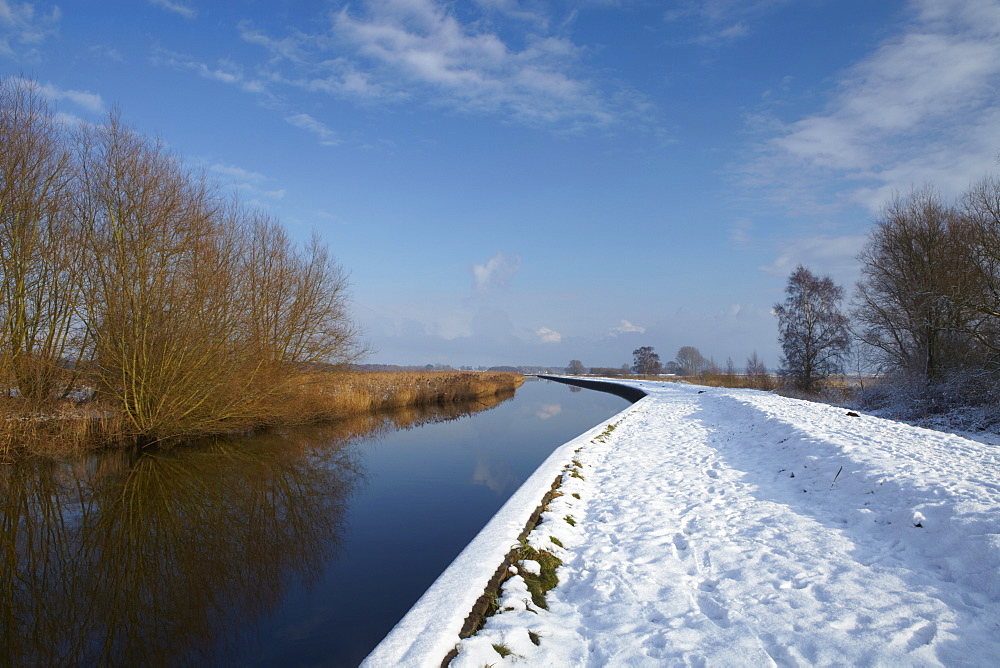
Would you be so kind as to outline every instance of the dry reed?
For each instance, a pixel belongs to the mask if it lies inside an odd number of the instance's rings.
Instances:
[[[506,372],[385,372],[317,371],[301,373],[283,383],[283,389],[275,394],[272,402],[253,424],[254,428],[322,423],[338,421],[382,423],[389,422],[397,427],[409,427],[430,419],[441,411],[421,410],[432,408],[459,411],[471,401],[489,408],[508,396],[525,381],[523,375]],[[11,397],[0,401],[0,462],[9,461],[21,454],[70,454],[84,450],[135,444],[128,421],[120,407],[96,401],[77,403],[68,401],[52,402],[29,402]],[[246,431],[248,422],[242,419],[234,425],[234,431]],[[203,436],[207,432],[196,432],[175,438]],[[226,433],[224,423],[217,433]]]

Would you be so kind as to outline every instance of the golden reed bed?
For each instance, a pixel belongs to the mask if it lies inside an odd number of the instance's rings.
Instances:
[[[474,401],[490,408],[500,399],[509,396],[525,381],[522,375],[509,372],[466,372],[444,371],[408,372],[319,371],[299,374],[283,383],[283,389],[275,393],[268,407],[252,425],[244,421],[233,424],[233,432],[271,427],[348,421],[354,423],[382,413],[399,415],[398,426],[407,426],[418,409],[435,407],[449,410]],[[120,409],[99,399],[80,403],[67,401],[30,404],[14,398],[0,399],[0,462],[28,453],[53,455],[109,446],[132,445],[127,420]],[[208,435],[202,431],[174,436],[171,440]]]

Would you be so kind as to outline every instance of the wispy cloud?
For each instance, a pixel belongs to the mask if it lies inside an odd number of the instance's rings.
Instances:
[[[448,5],[430,0],[370,0],[332,13],[329,31],[316,34],[294,33],[277,39],[246,23],[239,26],[244,40],[269,50],[269,81],[370,101],[393,102],[409,98],[475,113],[497,114],[529,124],[554,124],[573,127],[610,125],[625,115],[641,113],[645,106],[639,94],[611,92],[581,71],[582,52],[570,39],[541,31],[517,33],[517,46],[489,26],[489,20],[461,21]],[[537,29],[546,26],[535,14],[518,9],[515,3],[498,1],[479,4],[518,18],[531,19]]]
[[[84,91],[80,91],[69,89],[63,90],[50,85],[46,85],[41,88],[45,95],[56,101],[62,100],[66,100],[88,111],[96,113],[100,113],[104,111],[105,105],[100,95]]]
[[[685,41],[706,46],[722,46],[744,37],[752,33],[754,23],[764,14],[779,5],[791,2],[791,0],[686,0],[672,3],[670,8],[664,12],[664,19],[669,23],[683,24],[684,31],[688,36]]]
[[[346,9],[335,15],[334,30],[339,37],[355,47],[359,56],[381,70],[381,75],[393,87],[416,89],[425,87],[445,95],[451,104],[460,108],[505,113],[527,122],[549,122],[572,119],[603,124],[612,121],[612,114],[589,82],[571,73],[579,50],[568,39],[527,35],[526,46],[519,50],[512,48],[497,34],[464,25],[443,7],[427,0],[382,0],[368,3],[367,16],[354,17]]]
[[[285,117],[285,121],[294,126],[307,131],[315,135],[319,138],[321,145],[328,146],[338,145],[341,142],[336,138],[336,133],[320,121],[305,113],[299,113],[290,115]]]
[[[515,274],[519,271],[521,264],[520,255],[513,255],[508,259],[502,252],[498,252],[484,264],[473,264],[471,268],[474,284],[474,291],[477,296],[486,296],[505,289]]]
[[[843,199],[876,210],[895,189],[905,190],[930,180],[946,192],[960,191],[992,165],[1000,140],[1000,3],[982,0],[910,0],[910,18],[897,34],[885,40],[875,51],[844,73],[826,110],[784,125],[764,146],[762,155],[749,172],[764,182],[787,182],[793,187],[833,176],[851,179]]]
[[[228,58],[219,59],[214,65],[204,63],[188,55],[165,49],[157,46],[153,51],[152,60],[153,64],[194,72],[203,78],[235,86],[249,93],[265,93],[266,89],[263,81],[247,75],[243,67]]]
[[[150,4],[161,8],[165,10],[179,15],[187,19],[194,19],[197,15],[197,11],[188,5],[170,0],[149,0]]]
[[[752,233],[754,229],[753,223],[748,219],[744,218],[739,218],[730,226],[729,233],[730,242],[739,248],[746,248],[751,246],[753,242]]]
[[[858,267],[857,256],[867,239],[866,235],[847,235],[841,236],[819,235],[788,241],[782,245],[777,256],[771,264],[758,268],[765,273],[777,276],[787,276],[797,265],[801,264],[820,274],[831,274],[837,282],[850,287],[856,279]]]
[[[16,59],[33,60],[39,58],[38,46],[48,37],[56,33],[62,14],[58,7],[53,7],[49,13],[36,13],[35,3],[22,3],[0,0],[0,56]]]
[[[216,175],[222,180],[231,184],[233,188],[250,197],[249,201],[263,204],[259,197],[265,197],[271,199],[282,199],[286,193],[286,189],[265,189],[264,184],[271,180],[265,175],[237,166],[224,163],[213,163],[207,167],[208,171]]]
[[[233,165],[221,163],[215,163],[210,166],[211,171],[232,179],[256,183],[260,183],[266,181],[267,177],[262,174]]]
[[[105,58],[117,62],[124,62],[125,60],[124,56],[112,46],[108,44],[97,44],[89,47],[88,52],[93,56],[101,58]]]
[[[70,89],[63,89],[49,83],[41,84],[31,80],[18,77],[11,77],[7,80],[19,86],[34,89],[51,102],[56,103],[67,101],[88,112],[101,113],[105,110],[105,105],[100,95],[95,93]]]

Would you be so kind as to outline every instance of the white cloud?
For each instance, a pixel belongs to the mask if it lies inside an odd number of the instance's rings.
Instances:
[[[542,343],[558,343],[562,341],[562,336],[560,333],[549,328],[542,327],[534,332]]]
[[[394,101],[417,98],[430,104],[444,105],[469,111],[504,115],[529,124],[559,124],[573,127],[610,124],[622,115],[641,113],[644,103],[637,94],[616,96],[603,91],[599,84],[578,73],[582,51],[565,37],[530,33],[517,34],[518,46],[488,28],[489,20],[461,22],[446,4],[427,0],[367,0],[358,12],[351,6],[332,15],[330,32],[310,35],[298,32],[281,39],[271,38],[246,23],[239,26],[243,40],[267,48],[273,59],[268,66],[270,80],[311,90],[369,100]],[[512,2],[486,2],[488,10],[531,20],[544,29],[546,24],[533,14],[518,11]]]
[[[506,288],[510,281],[520,268],[521,260],[519,255],[514,255],[507,259],[502,252],[498,252],[484,264],[473,264],[471,268],[474,282],[474,293],[479,296],[486,296]]]
[[[149,0],[152,5],[159,7],[163,9],[177,14],[187,19],[194,19],[197,15],[197,11],[189,6],[181,3],[175,2],[171,0]]]
[[[222,163],[215,163],[210,166],[211,171],[238,180],[255,183],[260,183],[266,181],[267,177],[259,173],[248,170],[234,165],[230,165]]]
[[[825,110],[786,125],[766,146],[766,155],[752,168],[755,175],[775,183],[789,182],[793,187],[819,183],[833,176],[847,177],[843,199],[876,210],[892,189],[906,190],[930,181],[946,192],[962,189],[992,166],[1000,140],[1000,3],[984,0],[910,0],[910,20],[896,35],[885,40],[877,49],[842,75],[837,90]]]
[[[37,45],[41,44],[47,37],[55,33],[62,15],[59,8],[55,7],[47,14],[37,14],[33,3],[22,3],[0,0],[0,55],[16,59],[34,59],[38,57]]]
[[[292,125],[305,130],[317,136],[320,140],[320,144],[326,146],[332,146],[337,145],[341,142],[337,138],[336,133],[320,121],[305,113],[300,113],[291,115],[285,117],[285,121]]]
[[[635,325],[629,321],[623,319],[618,327],[614,327],[610,331],[611,336],[617,336],[618,334],[631,333],[645,333],[646,328]]]
[[[831,275],[837,283],[850,289],[856,280],[859,265],[856,258],[867,239],[867,235],[847,235],[845,236],[815,236],[786,242],[779,251],[778,255],[770,265],[758,267],[765,273],[777,276],[787,276],[800,263],[819,275]]]
[[[31,88],[35,90],[50,102],[57,103],[65,100],[89,112],[96,113],[101,113],[106,109],[100,94],[69,89],[62,89],[49,83],[43,84],[18,77],[11,77],[7,80],[20,88]]]

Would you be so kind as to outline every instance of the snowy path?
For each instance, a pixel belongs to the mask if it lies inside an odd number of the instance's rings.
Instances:
[[[546,666],[663,665],[1000,665],[1000,448],[867,416],[848,417],[844,409],[782,398],[765,393],[664,384],[639,384],[651,394],[627,412],[606,440],[589,440],[578,454],[584,479],[570,477],[529,541],[563,558],[558,587],[548,593],[548,611],[531,606],[519,577],[509,579],[501,606],[515,608],[491,617],[479,635],[461,642],[453,667],[518,664]],[[502,659],[494,644],[513,652]]]

